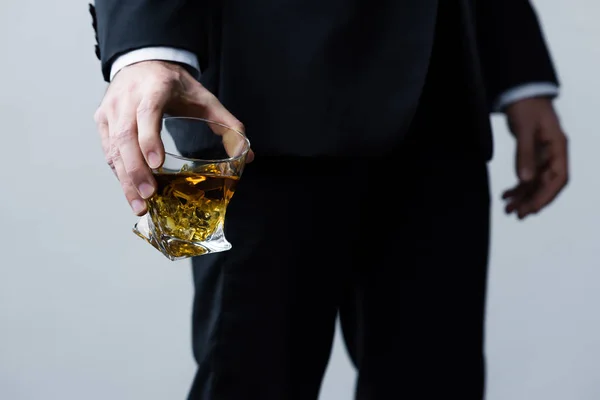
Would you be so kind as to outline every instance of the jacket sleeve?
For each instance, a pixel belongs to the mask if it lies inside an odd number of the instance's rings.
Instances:
[[[490,108],[492,108],[499,96],[513,88],[533,83],[547,83],[559,86],[559,82],[538,17],[529,0],[483,0],[476,2],[477,33],[479,49]]]
[[[110,81],[110,73],[112,62],[121,55],[136,49],[155,46],[175,48],[190,51],[199,57],[205,54],[205,42],[204,25],[203,0],[96,0],[94,5],[90,5],[90,11],[97,41],[96,54],[100,60],[103,77],[106,81]]]

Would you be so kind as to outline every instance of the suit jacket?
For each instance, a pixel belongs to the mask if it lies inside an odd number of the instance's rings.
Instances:
[[[409,128],[429,69],[434,40],[445,40],[445,47],[461,82],[457,112],[464,116],[460,130],[471,132],[467,137],[477,144],[482,156],[489,160],[493,152],[489,116],[492,101],[504,90],[528,82],[558,82],[536,15],[528,0],[442,0],[362,0],[170,0],[96,0],[96,8],[92,8],[98,43],[97,50],[105,80],[109,79],[111,63],[121,54],[139,48],[151,46],[168,46],[192,51],[199,57],[202,73],[201,80],[245,125],[256,154],[286,154],[306,156],[331,155],[367,155],[384,153],[400,142]],[[436,27],[445,30],[444,34],[435,36]]]

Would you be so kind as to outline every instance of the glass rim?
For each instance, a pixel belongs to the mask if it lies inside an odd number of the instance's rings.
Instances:
[[[209,163],[207,164],[226,162],[237,161],[247,155],[251,148],[250,142],[246,135],[242,132],[222,123],[216,121],[198,117],[174,116],[162,117],[162,121],[163,127],[166,120],[187,120],[200,121],[209,124],[220,126],[236,133],[242,137],[246,145],[244,150],[239,155],[232,157],[220,159],[205,159],[185,157],[171,153],[165,150],[165,155],[186,161]],[[161,130],[161,137],[162,135],[162,128]]]

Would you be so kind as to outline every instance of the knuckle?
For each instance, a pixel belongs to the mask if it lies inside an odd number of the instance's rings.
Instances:
[[[182,80],[182,74],[179,70],[175,69],[171,70],[170,69],[170,73],[163,76],[162,79],[162,84],[170,88],[171,88],[179,84]]]
[[[135,130],[131,127],[127,126],[128,127],[121,127],[115,131],[114,136],[114,137],[117,142],[117,143],[121,143],[133,140],[135,138],[136,134]]]
[[[245,126],[242,122],[238,122],[232,126],[233,129],[243,133],[245,133]]]
[[[133,183],[130,179],[126,177],[122,177],[119,181],[124,192],[128,198],[133,197],[137,197],[137,192]]]
[[[166,72],[163,76],[168,82],[169,85],[176,84],[182,81],[184,77],[183,71],[184,71],[183,67],[173,64],[169,64],[168,69],[167,67]]]
[[[119,104],[119,97],[117,96],[107,96],[104,100],[100,108],[101,112],[105,113],[105,110],[115,110],[118,108]]]
[[[106,161],[107,165],[113,170],[117,170],[116,169],[113,159],[112,159],[108,157],[106,157]]]
[[[105,123],[105,115],[104,111],[100,106],[95,112],[93,116],[93,119],[97,125],[101,125]]]
[[[154,100],[150,99],[145,99],[140,102],[138,106],[136,111],[138,116],[144,116],[161,112],[161,108]]]
[[[112,165],[118,161],[121,157],[120,152],[117,146],[115,145],[111,145],[108,150],[107,154],[106,155],[107,162]]]
[[[103,140],[102,146],[102,150],[106,160],[108,162],[110,151],[110,145],[106,143]]]
[[[140,182],[143,178],[145,174],[146,170],[144,166],[138,163],[131,165],[127,168],[127,173],[133,182]]]

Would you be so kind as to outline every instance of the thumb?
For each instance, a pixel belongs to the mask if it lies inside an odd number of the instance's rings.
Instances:
[[[214,133],[221,136],[223,141],[224,146],[229,156],[236,157],[247,149],[246,163],[252,162],[254,158],[254,153],[248,146],[246,140],[245,128],[243,124],[225,108],[215,96],[211,104],[206,110],[207,119],[225,125],[209,124]]]
[[[520,180],[525,182],[530,181],[534,178],[536,168],[535,167],[535,133],[534,129],[528,129],[515,132],[517,140],[517,153],[516,157],[517,169],[517,174]]]
[[[243,124],[220,102],[218,98],[205,88],[199,82],[195,82],[192,89],[187,93],[186,98],[181,107],[186,116],[202,118],[218,124],[208,124],[214,133],[222,137],[225,148],[228,154],[233,157],[238,155],[247,148],[245,140],[240,135],[245,136],[245,129]],[[254,154],[252,149],[248,149],[246,160],[246,164],[254,160]]]
[[[206,118],[215,122],[224,124],[227,128],[217,125],[211,124],[211,129],[217,134],[223,137],[223,142],[228,154],[233,157],[239,155],[247,148],[246,164],[252,162],[254,158],[254,152],[247,147],[245,139],[245,127],[216,97],[211,95],[210,97],[211,101],[207,103],[205,110],[206,114]]]

